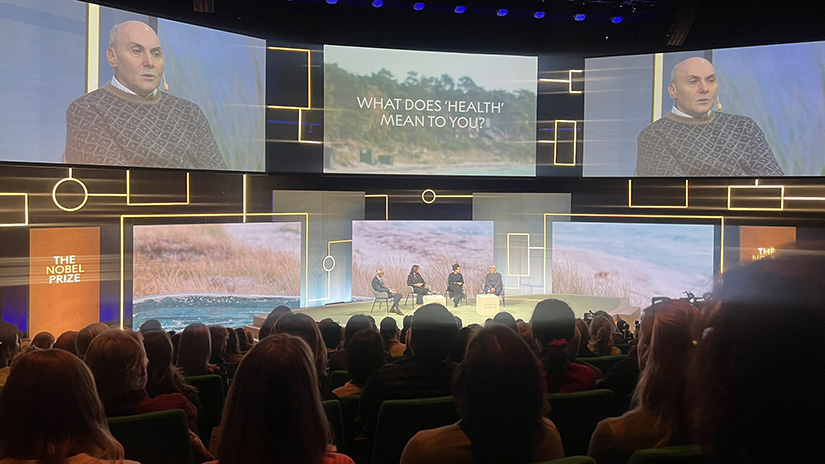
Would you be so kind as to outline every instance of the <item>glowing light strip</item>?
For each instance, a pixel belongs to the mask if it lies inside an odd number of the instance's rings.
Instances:
[[[546,287],[547,247],[547,220],[548,216],[555,217],[571,217],[616,218],[672,219],[697,219],[720,220],[720,274],[724,272],[725,227],[725,216],[709,216],[699,215],[695,216],[687,215],[662,215],[616,214],[574,213],[544,213],[543,236],[543,246],[544,250],[542,266],[543,267],[542,284],[542,290],[547,291]]]
[[[563,79],[543,78],[539,78],[539,82],[552,83],[569,83],[569,79]]]
[[[322,145],[324,141],[320,141],[304,140],[302,138],[302,119],[303,109],[298,109],[298,143],[315,144]]]
[[[126,190],[127,206],[188,206],[190,203],[190,173],[186,171],[186,202],[149,202],[145,203],[141,202],[135,202],[131,201],[131,176],[130,174],[131,170],[126,170]]]
[[[531,249],[530,244],[530,233],[507,233],[506,245],[507,267],[507,276],[520,277],[522,276],[527,277],[531,276],[531,262],[529,250]],[[510,239],[511,235],[523,236],[527,236],[527,254],[528,270],[527,274],[514,274],[510,273]]]
[[[573,120],[558,120],[558,119],[554,121],[554,152],[553,166],[565,166],[572,167],[576,166],[577,150],[577,121]],[[573,124],[573,163],[557,163],[558,133],[558,127],[559,123],[568,124]]]
[[[326,296],[322,298],[311,299],[307,299],[307,303],[321,301],[325,301],[330,299],[331,291],[331,273],[332,269],[328,270],[324,269],[327,273],[327,289]],[[328,250],[327,256],[331,256],[331,245],[339,243],[352,243],[352,238],[347,240],[340,240],[328,241],[327,251]]]
[[[681,205],[633,205],[632,200],[632,179],[628,179],[628,207],[631,208],[659,209],[687,209],[689,206],[689,184],[688,179],[684,179],[685,187],[685,202],[683,206]]]
[[[86,93],[91,92],[99,87],[99,58],[100,36],[100,6],[89,3],[87,10],[87,62]]]
[[[67,212],[76,212],[85,206],[88,200],[89,196],[88,190],[85,184],[81,180],[71,177],[71,168],[70,171],[70,177],[61,179],[54,185],[51,196],[54,204],[60,209]],[[60,185],[69,181],[77,183],[83,189],[83,199],[78,206],[71,208],[63,206],[57,199],[57,191]]]
[[[384,197],[385,199],[385,220],[388,220],[388,215],[389,195],[387,194],[368,194],[364,196],[366,197],[364,198],[375,198]]]
[[[247,210],[248,204],[247,199],[248,191],[247,193],[248,181],[248,174],[244,173],[243,176],[243,184],[242,186],[243,190],[242,201],[243,223],[247,223]]]
[[[825,201],[825,197],[805,196],[801,196],[799,197],[784,197],[784,200],[789,201]]]
[[[307,107],[291,106],[267,105],[267,108],[272,109],[292,109],[301,110],[305,109],[308,110],[312,108],[311,99],[311,50],[298,48],[278,47],[267,47],[268,50],[278,51],[305,52],[307,55]],[[300,132],[300,122],[299,124],[299,134]]]
[[[571,94],[582,94],[583,92],[584,91],[573,90],[572,85],[573,77],[573,73],[577,73],[580,74],[584,72],[582,70],[578,70],[570,69],[572,70],[568,70],[568,92]]]
[[[19,196],[23,197],[24,207],[23,206],[24,219],[22,223],[0,223],[0,227],[12,227],[29,226],[29,212],[28,197],[28,193],[22,192],[0,192],[0,196]]]
[[[133,219],[138,218],[189,218],[222,217],[227,218],[242,217],[244,213],[214,213],[202,214],[193,213],[189,214],[128,214],[120,216],[120,305],[119,309],[120,323],[120,328],[123,329],[125,296],[125,219],[129,218]],[[305,264],[304,275],[305,286],[304,293],[304,299],[308,294],[308,270],[309,266],[308,262],[309,238],[309,213],[305,212],[290,212],[286,213],[247,213],[247,216],[259,217],[274,216],[304,216],[306,230],[305,237],[305,253],[304,260]],[[304,306],[306,306],[306,300],[304,300]]]
[[[785,185],[755,185],[751,186],[747,185],[744,186],[740,185],[729,185],[727,193],[727,209],[734,211],[783,211],[785,198],[784,195],[785,189]],[[780,206],[777,208],[759,208],[737,207],[731,207],[731,193],[733,189],[779,189],[779,196]]]
[[[653,106],[652,111],[652,121],[656,121],[662,117],[662,110],[663,96],[662,92],[663,80],[663,53],[654,53],[653,72],[653,89],[652,102]]]

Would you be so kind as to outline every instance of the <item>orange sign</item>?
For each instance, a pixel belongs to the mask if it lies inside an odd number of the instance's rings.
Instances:
[[[100,227],[84,227],[82,228],[34,228],[30,230],[29,303],[29,332],[31,336],[46,330],[56,336],[68,330],[79,330],[92,323],[99,321],[100,291]]]
[[[796,238],[796,227],[770,226],[740,226],[740,261],[742,264],[764,258],[773,254],[779,248],[784,245],[795,242]]]

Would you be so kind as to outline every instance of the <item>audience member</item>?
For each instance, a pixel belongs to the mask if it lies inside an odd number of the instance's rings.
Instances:
[[[543,375],[538,362],[530,348],[516,332],[504,326],[494,324],[479,332],[470,342],[465,359],[455,371],[453,385],[457,411],[462,419],[456,424],[419,432],[407,443],[401,458],[401,464],[429,463],[440,464],[528,463],[562,458],[564,454],[560,435],[554,424],[544,417],[549,409],[545,394]]]
[[[621,355],[621,350],[614,346],[613,336],[615,328],[612,319],[607,316],[599,314],[594,317],[590,324],[590,338],[587,347],[595,356],[617,355]]]
[[[451,395],[452,374],[458,364],[447,360],[455,344],[458,332],[454,317],[443,305],[434,303],[422,306],[414,313],[411,327],[408,334],[408,345],[412,352],[412,358],[405,358],[383,366],[371,375],[364,388],[359,405],[359,414],[366,436],[370,437],[374,431],[374,424],[381,402],[388,399],[403,399]]]
[[[237,335],[238,341],[238,347],[241,353],[246,353],[252,346],[254,342],[252,334],[246,329],[242,327],[237,327],[239,328],[234,329]]]
[[[10,373],[10,363],[20,350],[21,344],[17,326],[5,321],[0,321],[0,386],[4,385]]]
[[[221,425],[217,456],[221,464],[258,464],[273,463],[296,464],[353,464],[352,460],[344,455],[332,452],[332,434],[317,390],[318,379],[313,355],[309,347],[300,337],[279,333],[265,338],[252,348],[241,363],[229,391]]]
[[[579,344],[573,347],[576,349],[576,358],[594,357],[598,355],[589,350],[587,346],[590,340],[590,329],[588,323],[580,318],[576,318],[575,325],[580,335]]]
[[[139,331],[142,335],[149,331],[158,330],[163,330],[161,323],[156,319],[148,319],[139,327]]]
[[[169,335],[165,332],[157,330],[151,330],[143,334],[143,343],[148,361],[147,368],[147,379],[146,390],[150,397],[156,397],[162,394],[179,393],[183,395],[197,406],[199,402],[196,388],[184,380],[181,370],[172,364],[172,344]]]
[[[402,321],[402,326],[399,340],[406,345],[407,344],[406,337],[407,332],[410,328],[412,319],[412,315],[405,315]]]
[[[350,341],[355,334],[361,330],[374,330],[374,324],[366,315],[354,315],[348,320],[344,329],[344,339],[342,348],[334,353],[329,359],[329,370],[347,370],[347,356],[346,351]]]
[[[48,349],[52,348],[55,342],[55,336],[49,332],[43,331],[35,335],[31,342],[30,346],[39,349]]]
[[[471,324],[466,327],[459,329],[458,335],[454,346],[449,356],[449,360],[456,363],[461,363],[464,359],[467,346],[471,338],[483,328],[478,324]]]
[[[503,311],[497,313],[493,318],[493,324],[503,325],[510,328],[515,332],[518,332],[518,326],[516,321],[514,317],[508,312]]]
[[[211,343],[210,364],[223,365],[225,361],[224,357],[229,336],[228,331],[223,325],[212,325],[208,326],[210,333]]]
[[[343,386],[331,391],[338,396],[360,395],[370,375],[377,369],[387,363],[387,355],[380,335],[372,330],[361,330],[353,336],[347,350],[349,381]]]
[[[611,336],[614,344],[621,343],[626,343],[627,341],[626,337],[619,331],[618,325],[612,316],[607,311],[603,310],[598,310],[594,312],[594,316],[598,316],[600,315],[605,317],[611,322],[612,328],[612,334]]]
[[[723,284],[713,292],[719,306],[707,311],[702,335],[697,333],[697,355],[692,360],[688,377],[694,438],[720,461],[728,463],[807,463],[822,460],[821,438],[825,436],[825,396],[822,392],[823,362],[818,353],[819,345],[825,337],[825,257],[820,244],[815,244],[817,249],[812,251],[793,250],[779,251],[774,256],[725,273]]]
[[[185,376],[194,376],[212,374],[226,375],[221,366],[209,363],[212,350],[211,347],[211,334],[209,329],[205,324],[199,323],[192,323],[181,332],[178,347],[176,364],[182,371]]]
[[[59,335],[53,346],[53,348],[62,350],[67,351],[77,356],[78,355],[77,346],[77,341],[78,331],[67,331]]]
[[[327,363],[326,348],[323,342],[317,323],[308,315],[301,313],[290,313],[282,315],[275,324],[274,333],[286,333],[298,336],[308,343],[311,349],[316,369],[316,373],[320,379],[325,375],[327,368]]]
[[[133,461],[125,461],[123,448],[110,434],[101,401],[98,396],[92,374],[80,359],[64,350],[55,349],[33,350],[22,356],[15,362],[15,368],[0,396],[0,410],[4,416],[0,423],[0,464],[139,464]]]
[[[236,330],[231,329],[227,329],[228,336],[225,354],[224,353],[225,365],[232,365],[231,373],[234,373],[238,363],[242,360],[243,356],[240,347],[241,344]],[[246,341],[245,333],[241,330],[240,334],[245,344]]]
[[[595,388],[595,376],[592,370],[586,366],[570,362],[565,351],[566,344],[575,334],[575,317],[572,310],[567,303],[554,299],[548,299],[540,302],[535,307],[531,320],[533,334],[541,359],[546,378],[547,390],[551,393],[564,393],[590,390]]]
[[[328,357],[341,347],[343,334],[343,330],[341,326],[331,318],[325,318],[318,323],[319,328],[327,351]]]
[[[691,443],[688,428],[688,412],[684,391],[687,380],[687,367],[692,346],[691,327],[699,310],[682,300],[664,300],[645,309],[641,319],[641,335],[637,349],[641,376],[635,393],[637,406],[620,417],[606,419],[600,422],[593,434],[588,452],[599,464],[626,463],[632,453],[639,449]]]
[[[77,337],[76,344],[78,355],[82,360],[93,338],[110,329],[107,324],[98,322],[91,324],[80,330]]]
[[[400,331],[394,318],[388,316],[381,321],[380,328],[380,335],[383,341],[387,351],[390,357],[397,357],[402,356],[407,346],[399,341]]]

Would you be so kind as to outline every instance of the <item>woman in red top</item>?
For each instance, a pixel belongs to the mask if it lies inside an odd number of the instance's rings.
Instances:
[[[595,376],[591,368],[583,365],[569,362],[565,348],[569,340],[573,339],[575,332],[575,315],[567,303],[554,299],[549,299],[538,302],[531,318],[532,331],[546,377],[548,393],[564,393],[591,390],[595,388]]]

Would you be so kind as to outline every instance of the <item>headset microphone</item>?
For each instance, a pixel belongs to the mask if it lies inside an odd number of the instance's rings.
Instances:
[[[716,104],[717,111],[721,111],[722,109],[722,105],[717,94],[717,106]]]
[[[167,82],[166,81],[165,72],[162,76],[163,80],[163,90],[168,92],[169,90],[169,86]]]

